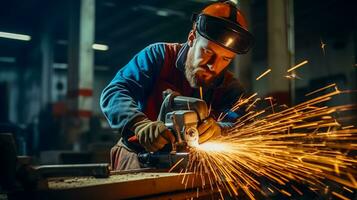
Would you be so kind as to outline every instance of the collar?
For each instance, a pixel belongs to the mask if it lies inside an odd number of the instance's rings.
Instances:
[[[185,63],[187,58],[187,54],[189,49],[189,46],[187,42],[183,44],[178,53],[177,59],[176,62],[176,69],[177,67],[180,71],[184,72],[185,70]]]

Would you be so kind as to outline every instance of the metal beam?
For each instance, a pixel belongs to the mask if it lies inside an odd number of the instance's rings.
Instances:
[[[287,4],[288,0],[277,0],[271,1],[267,0],[268,18],[268,66],[272,69],[271,73],[269,77],[269,94],[277,99],[280,104],[290,104],[289,87],[289,81],[283,76],[285,76],[290,65],[290,58],[288,44],[288,28],[287,15],[290,15],[287,10]]]
[[[70,1],[69,45],[68,80],[68,109],[70,116],[67,124],[68,144],[70,145],[79,144],[80,133],[81,134],[89,129],[89,119],[92,113],[93,106],[92,99],[93,91],[94,53],[92,47],[94,43],[95,5],[95,0],[77,0],[75,1]]]
[[[247,93],[250,93],[252,90],[253,79],[252,74],[252,51],[254,51],[255,50],[251,50],[251,51],[244,55],[237,55],[234,60],[233,66],[233,70],[235,77],[237,77],[240,82]],[[243,1],[239,1],[238,7],[241,9],[247,21],[249,30],[252,31],[252,27],[251,12],[250,13],[251,7],[251,0],[241,0]]]

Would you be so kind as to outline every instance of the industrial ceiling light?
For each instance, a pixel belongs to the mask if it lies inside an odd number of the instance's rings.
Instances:
[[[92,47],[93,49],[102,51],[106,51],[110,48],[106,45],[102,44],[93,44]]]
[[[0,32],[0,37],[10,39],[20,40],[25,41],[29,41],[31,40],[31,36],[22,34],[11,33],[7,32]]]
[[[170,15],[169,14],[167,11],[163,10],[157,10],[156,13],[158,16],[162,16],[166,17]]]

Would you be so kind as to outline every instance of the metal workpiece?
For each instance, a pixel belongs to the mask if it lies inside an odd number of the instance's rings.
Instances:
[[[109,177],[110,173],[109,168],[109,164],[107,163],[99,163],[97,164],[77,164],[55,165],[45,165],[37,166],[33,167],[33,173],[42,178],[55,177],[63,177],[84,176],[92,176],[98,178],[105,178]]]
[[[138,155],[139,161],[145,165],[145,167],[149,167],[159,169],[168,169],[177,164],[176,169],[182,169],[186,167],[189,161],[189,153],[187,152],[177,152],[165,153],[158,152],[154,153],[139,153]]]

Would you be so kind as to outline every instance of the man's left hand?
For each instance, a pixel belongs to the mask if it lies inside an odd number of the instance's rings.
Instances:
[[[200,144],[205,142],[212,138],[213,138],[217,137],[221,135],[221,128],[217,122],[212,118],[211,117],[203,121],[203,123],[199,125],[198,129],[199,135],[199,142]]]

